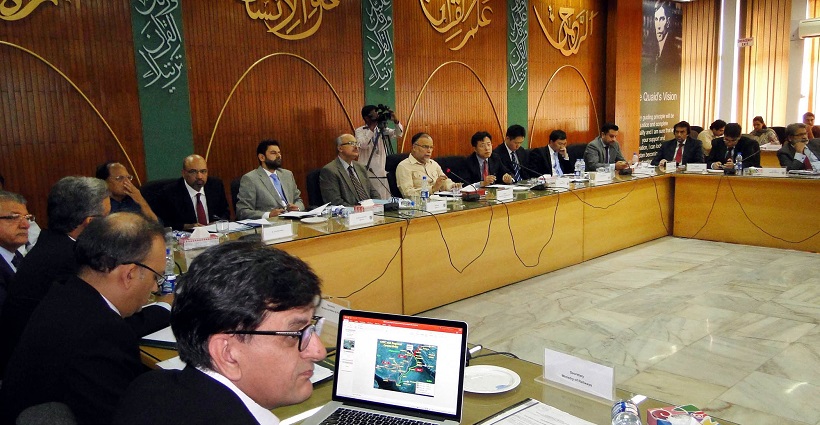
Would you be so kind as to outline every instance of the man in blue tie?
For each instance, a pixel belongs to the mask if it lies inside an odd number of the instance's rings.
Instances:
[[[572,173],[573,169],[569,157],[567,150],[567,134],[562,130],[553,130],[550,135],[548,145],[541,148],[536,148],[530,151],[529,157],[530,161],[528,168],[538,172],[542,175],[547,174],[547,175],[562,176],[567,173]]]
[[[259,168],[247,173],[241,178],[236,209],[238,219],[254,219],[274,217],[287,211],[303,211],[305,207],[298,189],[292,172],[282,168],[282,155],[279,142],[275,140],[264,140],[257,146],[257,158],[260,164]]]

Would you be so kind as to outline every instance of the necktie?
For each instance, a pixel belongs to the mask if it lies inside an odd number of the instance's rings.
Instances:
[[[554,159],[553,166],[553,171],[555,175],[559,176],[563,176],[563,173],[560,164],[557,151],[556,153],[555,151],[553,154]]]
[[[204,207],[201,201],[201,194],[197,192],[196,197],[196,208],[197,222],[202,225],[207,225],[208,222]]]
[[[15,254],[11,261],[11,263],[18,271],[24,257],[23,256],[19,251],[15,251]]]
[[[810,159],[808,155],[806,155],[803,162],[805,170],[813,171],[812,165]]]
[[[677,164],[681,164],[683,147],[684,143],[679,141],[676,153],[674,159]]]
[[[515,181],[519,181],[521,179],[520,172],[520,166],[518,162],[517,156],[515,152],[511,152],[511,160],[513,165],[514,173],[514,177]]]
[[[358,179],[355,172],[354,168],[351,164],[348,168],[348,172],[351,180],[352,180],[354,187],[357,193],[357,200],[360,201],[368,199],[367,195],[361,183]]]
[[[276,173],[272,173],[271,176],[272,181],[275,188],[279,194],[281,198],[284,203],[284,206],[287,206],[288,202],[288,201],[283,191],[283,189],[279,178]]]
[[[605,163],[610,163],[609,145],[606,145],[605,148]]]
[[[482,171],[482,181],[486,179],[488,175],[488,161],[486,158],[483,162]]]
[[[731,148],[727,150],[727,156],[726,158],[727,160],[732,158],[733,156],[733,148]]]

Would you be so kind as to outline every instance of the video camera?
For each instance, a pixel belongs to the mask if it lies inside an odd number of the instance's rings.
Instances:
[[[386,123],[387,121],[392,119],[394,113],[388,105],[378,104],[375,111],[378,113],[377,120],[378,123]]]

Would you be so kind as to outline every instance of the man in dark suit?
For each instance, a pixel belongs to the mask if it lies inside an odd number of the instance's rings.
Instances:
[[[689,137],[690,131],[690,124],[685,121],[681,121],[673,126],[674,138],[663,143],[651,163],[654,166],[664,167],[668,161],[673,161],[680,165],[685,165],[689,163],[703,163],[705,160],[700,141]]]
[[[181,277],[170,324],[177,339],[180,358],[187,364],[183,371],[157,370],[141,376],[128,388],[119,405],[113,424],[130,424],[184,423],[194,425],[279,423],[269,409],[305,401],[312,393],[311,377],[314,363],[323,359],[326,351],[319,337],[322,318],[314,317],[316,305],[320,298],[319,279],[304,262],[280,250],[249,242],[229,242],[205,251],[193,261],[187,273]],[[227,283],[232,287],[230,291],[223,290]]]
[[[332,205],[353,206],[366,199],[380,199],[379,191],[372,185],[365,168],[358,162],[359,152],[359,142],[352,134],[341,134],[336,140],[337,158],[326,165],[320,170],[319,182],[322,199]]]
[[[553,130],[550,135],[548,145],[541,148],[532,149],[529,153],[529,163],[528,168],[538,172],[542,175],[546,174],[550,175],[561,176],[565,174],[572,174],[574,170],[567,151],[567,137],[565,132],[561,130]]]
[[[0,421],[11,424],[25,408],[48,402],[64,403],[70,408],[79,423],[109,423],[119,398],[133,379],[148,369],[140,361],[138,336],[124,319],[140,311],[151,293],[158,290],[164,278],[156,270],[163,270],[165,262],[165,248],[163,228],[136,213],[117,213],[92,221],[78,239],[76,253],[79,271],[62,284],[53,285],[33,314],[9,363],[0,393]],[[163,311],[166,325],[170,315],[168,310],[156,306]]]
[[[614,164],[616,170],[621,170],[629,167],[620,149],[617,139],[619,127],[613,123],[607,123],[602,126],[600,136],[588,143],[584,155],[586,171],[595,171],[600,167],[608,166],[610,164]]]
[[[507,129],[503,143],[494,149],[493,153],[501,162],[505,173],[509,173],[513,178],[514,182],[531,177],[527,171],[521,168],[521,165],[526,166],[529,162],[527,150],[521,147],[526,136],[526,130],[522,125],[514,124]]]
[[[240,181],[236,214],[238,219],[254,219],[274,217],[287,211],[301,211],[305,209],[292,172],[282,168],[282,155],[279,142],[275,140],[264,140],[257,146],[257,157],[260,167],[243,175]]]
[[[190,155],[183,160],[182,177],[164,188],[160,195],[163,205],[158,214],[165,225],[177,230],[190,230],[197,226],[206,225],[211,222],[222,219],[229,219],[230,215],[222,181],[215,178],[209,178],[207,164],[204,158],[198,155]]]
[[[760,167],[760,159],[758,142],[747,137],[741,135],[741,126],[737,123],[728,123],[725,128],[724,136],[719,138],[713,139],[712,146],[707,162],[714,169],[734,169],[734,162],[738,152],[742,155],[744,168],[749,167]]]
[[[794,123],[787,126],[785,132],[787,140],[777,154],[780,164],[788,170],[813,170],[814,164],[820,162],[820,139],[808,140],[808,126],[803,123]]]
[[[465,178],[471,183],[478,187],[488,186],[493,184],[499,180],[506,184],[513,183],[513,178],[500,163],[499,156],[493,153],[491,137],[489,133],[481,131],[474,134],[471,139],[471,144],[473,148],[474,152],[467,157],[464,173]]]
[[[28,240],[29,223],[34,219],[28,212],[25,199],[20,195],[0,189],[0,314],[4,304],[9,286],[24,256],[17,249],[25,245]]]

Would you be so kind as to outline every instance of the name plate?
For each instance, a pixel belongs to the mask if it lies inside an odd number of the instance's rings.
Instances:
[[[785,168],[761,168],[757,174],[758,175],[768,177],[787,177],[787,172]]]
[[[592,180],[596,183],[604,183],[612,181],[612,174],[608,171],[604,172],[596,172],[594,176],[594,180]]]
[[[677,167],[677,163],[675,162],[667,162],[665,165],[665,170],[664,168],[665,173],[672,173],[676,172]]]
[[[559,177],[553,182],[549,183],[550,188],[551,187],[560,188],[564,188],[568,189],[570,184],[571,179],[568,177]]]
[[[264,242],[287,238],[293,236],[293,227],[291,223],[285,223],[287,224],[275,225],[266,225],[262,226],[261,239]]]
[[[689,163],[687,164],[686,165],[686,170],[687,172],[696,173],[706,173],[707,165],[708,164],[702,163]]]
[[[370,211],[358,212],[349,214],[348,219],[348,226],[358,226],[370,224],[374,223],[374,214],[372,210]]]
[[[447,212],[447,200],[428,200],[425,206],[425,210],[430,213]]]
[[[545,349],[544,374],[544,379],[599,397],[612,401],[614,392],[614,369],[553,350]]]
[[[496,190],[496,200],[499,201],[505,201],[514,199],[514,191],[512,188],[502,189],[500,188]]]

